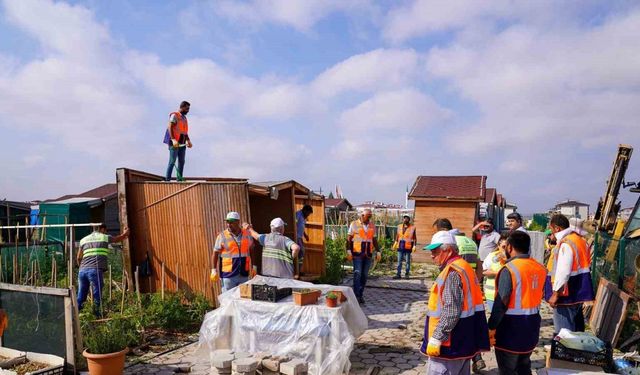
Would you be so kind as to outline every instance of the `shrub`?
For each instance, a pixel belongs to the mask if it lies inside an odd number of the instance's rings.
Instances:
[[[129,346],[138,344],[141,336],[135,321],[122,316],[117,316],[104,320],[89,320],[85,319],[82,323],[82,328],[84,343],[88,352],[94,354],[104,354],[118,352]]]
[[[343,266],[345,262],[346,252],[345,250],[346,246],[346,238],[340,237],[334,240],[330,239],[326,239],[325,254],[325,274],[320,279],[320,283],[337,285],[341,284],[344,276],[344,271]]]

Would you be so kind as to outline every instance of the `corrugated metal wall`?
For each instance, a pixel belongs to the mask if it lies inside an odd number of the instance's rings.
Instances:
[[[130,182],[126,184],[128,221],[131,232],[130,241],[133,269],[144,261],[148,254],[152,266],[153,276],[140,278],[141,290],[153,292],[160,291],[162,282],[161,278],[162,262],[165,266],[165,291],[174,291],[179,289],[186,292],[201,293],[214,303],[218,290],[208,281],[211,265],[210,257],[217,234],[224,229],[224,219],[228,211],[238,211],[243,218],[249,218],[248,194],[246,182],[190,182],[183,183],[147,182]]]

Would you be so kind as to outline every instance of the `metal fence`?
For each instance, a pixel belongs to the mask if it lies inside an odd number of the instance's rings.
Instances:
[[[626,292],[636,297],[640,297],[638,290],[640,286],[638,282],[638,274],[640,270],[640,239],[630,239],[623,237],[619,239],[605,233],[596,233],[594,237],[593,248],[592,271],[594,286],[597,286],[600,278],[603,277],[615,283]]]

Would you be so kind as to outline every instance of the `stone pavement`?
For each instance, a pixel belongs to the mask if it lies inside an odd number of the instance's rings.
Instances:
[[[350,374],[364,374],[372,365],[381,367],[380,374],[399,374],[412,375],[425,373],[426,359],[419,351],[425,318],[427,291],[433,281],[429,275],[407,279],[394,280],[389,277],[370,278],[365,294],[366,303],[363,309],[369,320],[369,328],[358,339],[350,358],[352,365]],[[208,359],[197,358],[195,351],[198,344],[194,343],[187,346],[152,359],[143,364],[138,364],[127,368],[124,374],[169,374],[186,370],[189,366],[192,375],[209,374]],[[532,356],[533,368],[543,368],[545,355],[542,347],[550,342],[553,329],[549,307],[545,303],[542,310],[543,324],[539,346]],[[483,357],[488,366],[482,374],[498,374],[494,353],[485,353]],[[346,279],[344,284],[349,285],[351,279]]]

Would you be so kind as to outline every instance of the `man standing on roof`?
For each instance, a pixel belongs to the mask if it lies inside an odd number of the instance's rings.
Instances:
[[[508,260],[499,272],[497,281],[498,289],[488,325],[491,342],[495,347],[495,354],[500,374],[531,374],[531,354],[537,345],[539,339],[541,319],[539,311],[542,300],[546,275],[546,271],[543,266],[529,256],[531,239],[528,234],[522,231],[514,231],[507,237],[505,256]]]
[[[252,271],[251,260],[251,255],[254,250],[254,241],[249,231],[241,229],[240,216],[238,212],[229,212],[226,216],[226,224],[227,228],[217,236],[212,257],[212,262],[213,266],[210,277],[212,282],[216,283],[221,277],[223,291],[227,291],[247,281]]]
[[[427,367],[427,375],[446,374],[470,374],[470,359],[483,351],[489,351],[489,337],[481,290],[474,271],[467,262],[458,255],[456,241],[452,234],[447,231],[439,231],[434,234],[429,245],[423,249],[431,251],[431,258],[439,267],[441,272],[432,286],[428,303],[424,337],[421,352],[429,356]]]
[[[398,262],[397,267],[397,274],[392,278],[400,280],[403,260],[406,260],[405,278],[409,278],[411,263],[411,256],[415,249],[417,241],[415,226],[411,225],[411,217],[408,215],[404,215],[402,224],[398,225],[397,231],[396,240],[393,246],[397,251],[397,258]]]
[[[107,234],[107,225],[101,224],[94,232],[81,239],[80,244],[80,250],[77,254],[77,263],[79,264],[78,281],[78,293],[77,297],[78,309],[81,310],[87,298],[90,286],[93,288],[94,314],[99,315],[99,308],[101,301],[101,294],[103,287],[103,275],[108,267],[109,244],[114,243],[121,242],[129,236],[129,231],[127,228],[119,235],[114,237]]]
[[[526,230],[523,226],[523,219],[519,212],[511,212],[507,217],[507,225],[510,231],[511,232],[518,231],[522,231],[526,232]]]
[[[305,231],[305,227],[307,219],[313,213],[313,209],[309,204],[305,204],[302,209],[296,212],[296,242],[300,248],[300,251],[298,257],[299,269],[299,273],[302,274],[303,265],[304,257],[304,241],[309,241],[309,236]]]
[[[545,298],[554,310],[553,320],[556,334],[564,327],[572,331],[584,331],[585,325],[582,307],[584,302],[594,301],[594,293],[590,270],[591,264],[591,258],[588,246],[584,238],[572,229],[566,216],[559,214],[551,216],[549,225],[557,242],[550,255],[547,266],[548,273],[545,286]]]
[[[363,296],[369,270],[374,254],[378,262],[381,258],[380,249],[377,240],[376,229],[375,225],[371,220],[373,212],[369,209],[365,209],[362,213],[360,219],[354,221],[350,223],[346,245],[347,259],[353,262],[353,285],[354,293],[359,303],[364,304],[365,302]]]
[[[264,276],[291,279],[299,277],[298,264],[298,254],[301,248],[293,241],[284,235],[284,228],[286,224],[280,217],[273,219],[270,223],[271,233],[267,234],[259,234],[247,223],[243,224],[243,228],[249,231],[252,237],[256,240],[263,246],[262,259],[262,275]]]
[[[188,121],[186,116],[190,109],[190,103],[183,101],[180,105],[179,111],[173,112],[170,114],[168,127],[165,136],[164,143],[168,145],[170,158],[166,172],[165,181],[171,180],[174,167],[177,168],[177,181],[184,181],[183,172],[185,161],[186,147],[191,148],[192,146],[188,133]],[[175,165],[177,159],[178,164],[177,167]]]

